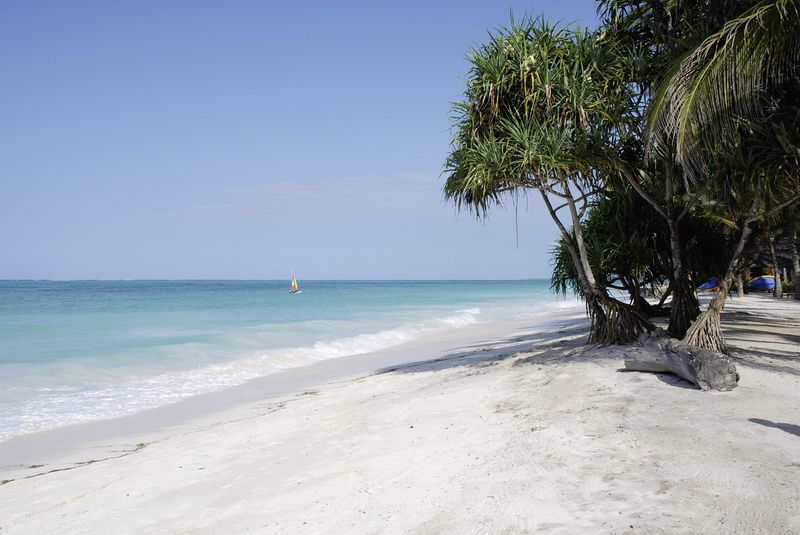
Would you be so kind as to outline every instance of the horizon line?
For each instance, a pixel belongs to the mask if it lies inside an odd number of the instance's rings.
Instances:
[[[162,282],[187,282],[220,281],[243,282],[267,282],[288,280],[288,278],[267,278],[263,279],[243,278],[130,278],[10,278],[0,278],[0,282],[135,282],[139,281]],[[549,280],[548,277],[527,277],[523,278],[403,278],[324,278],[320,279],[314,278],[297,279],[308,281],[335,281],[356,282],[360,281],[383,282],[451,282],[455,281],[508,282]]]

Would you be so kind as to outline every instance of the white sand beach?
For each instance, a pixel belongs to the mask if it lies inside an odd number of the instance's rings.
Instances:
[[[733,392],[703,392],[674,376],[623,371],[622,349],[584,347],[585,321],[580,319],[538,330],[515,325],[480,342],[465,341],[459,351],[405,356],[405,360],[439,359],[338,379],[268,399],[242,398],[236,405],[182,421],[101,437],[74,448],[31,448],[0,461],[0,533],[15,533],[800,533],[800,302],[750,296],[730,300],[725,313],[725,332],[742,379]],[[441,346],[458,347],[457,339]]]

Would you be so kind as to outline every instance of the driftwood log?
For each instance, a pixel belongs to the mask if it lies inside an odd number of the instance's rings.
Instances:
[[[696,385],[703,390],[729,391],[737,386],[739,378],[735,365],[729,357],[724,354],[689,345],[679,340],[669,338],[661,328],[652,333],[640,336],[635,345],[625,351],[625,368],[629,370],[659,373],[670,372]]]

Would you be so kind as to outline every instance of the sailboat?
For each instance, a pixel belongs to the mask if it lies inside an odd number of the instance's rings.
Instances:
[[[292,273],[291,286],[290,293],[294,294],[297,293],[302,293],[298,288],[298,286],[296,278],[294,273]]]

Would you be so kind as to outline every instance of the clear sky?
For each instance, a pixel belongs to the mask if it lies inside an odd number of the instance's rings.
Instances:
[[[442,202],[442,169],[449,147],[449,109],[463,92],[467,51],[485,39],[487,30],[509,22],[509,14],[533,13],[590,26],[596,18],[591,0],[463,1],[139,1],[115,2],[10,0],[0,3],[0,278],[284,278],[293,266],[300,278],[528,278],[549,276],[549,251],[556,237],[555,227],[534,196],[518,205],[519,244],[516,240],[514,210],[495,211],[484,224]]]

